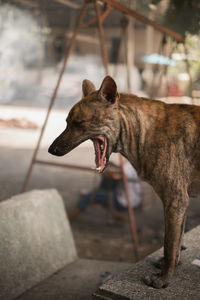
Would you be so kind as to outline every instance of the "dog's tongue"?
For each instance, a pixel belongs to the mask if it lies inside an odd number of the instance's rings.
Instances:
[[[102,172],[105,167],[106,163],[106,152],[107,142],[105,137],[101,136],[98,136],[92,139],[92,140],[94,144],[95,154],[95,160],[96,166],[97,171]],[[101,145],[103,145],[103,149],[102,147]]]

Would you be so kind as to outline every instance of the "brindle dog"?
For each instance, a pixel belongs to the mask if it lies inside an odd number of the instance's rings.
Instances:
[[[180,258],[181,241],[184,231],[186,211],[189,202],[188,191],[193,181],[194,176],[198,179],[200,168],[200,107],[191,105],[173,104],[166,104],[160,101],[142,98],[128,94],[118,94],[115,81],[110,77],[105,77],[98,92],[90,81],[84,79],[82,89],[83,97],[71,110],[67,118],[67,127],[49,148],[49,152],[54,155],[61,156],[67,153],[89,138],[93,141],[96,155],[95,161],[99,172],[103,172],[112,152],[119,152],[128,159],[137,171],[139,177],[150,183],[161,199],[164,207],[165,227],[164,250],[164,266],[161,274],[146,277],[145,282],[156,288],[166,287]]]

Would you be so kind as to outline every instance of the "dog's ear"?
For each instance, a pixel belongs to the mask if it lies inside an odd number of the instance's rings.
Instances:
[[[96,90],[96,89],[93,83],[90,81],[86,79],[85,79],[82,84],[82,98],[83,98],[87,96],[92,93],[92,92]]]
[[[109,76],[106,76],[103,81],[99,90],[98,95],[100,99],[104,99],[114,104],[119,96],[117,90],[117,86],[113,78]]]

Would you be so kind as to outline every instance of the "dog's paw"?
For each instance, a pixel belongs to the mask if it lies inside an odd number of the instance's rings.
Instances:
[[[160,274],[154,274],[150,276],[145,276],[143,280],[146,285],[159,289],[162,288],[166,288],[168,285],[169,284],[164,277]]]

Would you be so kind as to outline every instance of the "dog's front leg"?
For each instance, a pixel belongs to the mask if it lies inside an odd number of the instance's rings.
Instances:
[[[185,228],[186,218],[186,214],[183,221],[183,223],[181,235],[180,241],[181,241],[179,245],[178,257],[176,262],[176,266],[180,263],[180,259],[181,251],[187,249],[184,245],[183,242]],[[157,261],[153,263],[154,266],[159,269],[163,269],[165,264],[164,257],[164,256],[162,257]]]
[[[187,194],[177,199],[165,199],[164,205],[165,223],[165,229],[164,252],[164,268],[161,274],[152,275],[150,278],[149,276],[145,278],[145,283],[156,288],[163,288],[167,286],[174,272],[175,266],[178,264],[180,257],[181,242],[184,230],[185,222],[185,215],[189,200]]]

